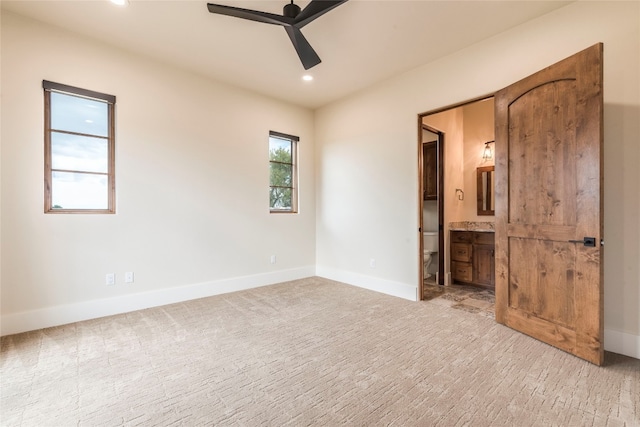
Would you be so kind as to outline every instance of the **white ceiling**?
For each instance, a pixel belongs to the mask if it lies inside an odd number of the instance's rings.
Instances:
[[[145,55],[217,80],[310,108],[317,108],[368,86],[444,56],[570,3],[566,1],[478,1],[382,0],[350,0],[305,26],[302,31],[323,62],[308,71],[316,79],[310,83],[301,81],[304,70],[288,37],[282,27],[208,13],[206,6],[207,0],[158,1],[146,0],[130,0],[128,7],[118,7],[105,0],[79,1],[12,1],[2,0],[2,9],[7,10],[84,34],[141,55]],[[216,3],[280,14],[287,0],[209,0]],[[308,4],[308,0],[296,0],[297,4],[303,8]]]

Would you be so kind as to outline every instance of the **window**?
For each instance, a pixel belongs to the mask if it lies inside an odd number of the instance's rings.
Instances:
[[[297,213],[297,149],[298,137],[292,136],[271,131],[269,137],[270,186],[270,212],[275,213],[283,212],[292,213]]]
[[[115,96],[100,93],[43,80],[45,103],[45,213],[115,213],[115,167],[114,114]]]

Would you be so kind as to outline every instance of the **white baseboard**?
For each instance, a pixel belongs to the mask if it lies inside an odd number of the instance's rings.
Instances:
[[[178,287],[72,304],[57,306],[5,315],[0,316],[0,335],[4,336],[34,330],[149,308],[279,283],[308,277],[317,276],[413,301],[417,301],[417,287],[403,283],[320,266],[309,266],[299,268],[254,275],[224,279]],[[605,350],[640,359],[640,336],[605,328]]]
[[[317,266],[315,275],[329,279],[390,295],[413,301],[417,301],[418,290],[416,286],[379,278],[331,268],[327,267]]]
[[[0,335],[4,336],[29,331],[113,315],[195,299],[253,288],[315,276],[315,266],[308,266],[299,268],[218,280],[171,288],[83,302],[9,314],[0,316]]]
[[[605,350],[635,358],[640,360],[640,336],[605,328],[604,333],[604,344]]]

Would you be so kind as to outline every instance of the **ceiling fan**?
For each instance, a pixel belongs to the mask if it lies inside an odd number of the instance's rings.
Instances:
[[[284,6],[282,15],[209,3],[207,5],[209,12],[224,15],[271,24],[283,26],[292,42],[305,70],[309,69],[320,63],[321,61],[317,54],[303,35],[300,29],[322,15],[333,9],[348,0],[312,0],[303,10],[292,1]]]

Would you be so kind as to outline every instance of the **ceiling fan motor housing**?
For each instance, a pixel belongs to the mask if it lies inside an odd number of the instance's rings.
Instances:
[[[300,13],[301,9],[300,7],[292,2],[290,4],[286,4],[283,9],[283,15],[286,17],[290,18],[294,18]]]

